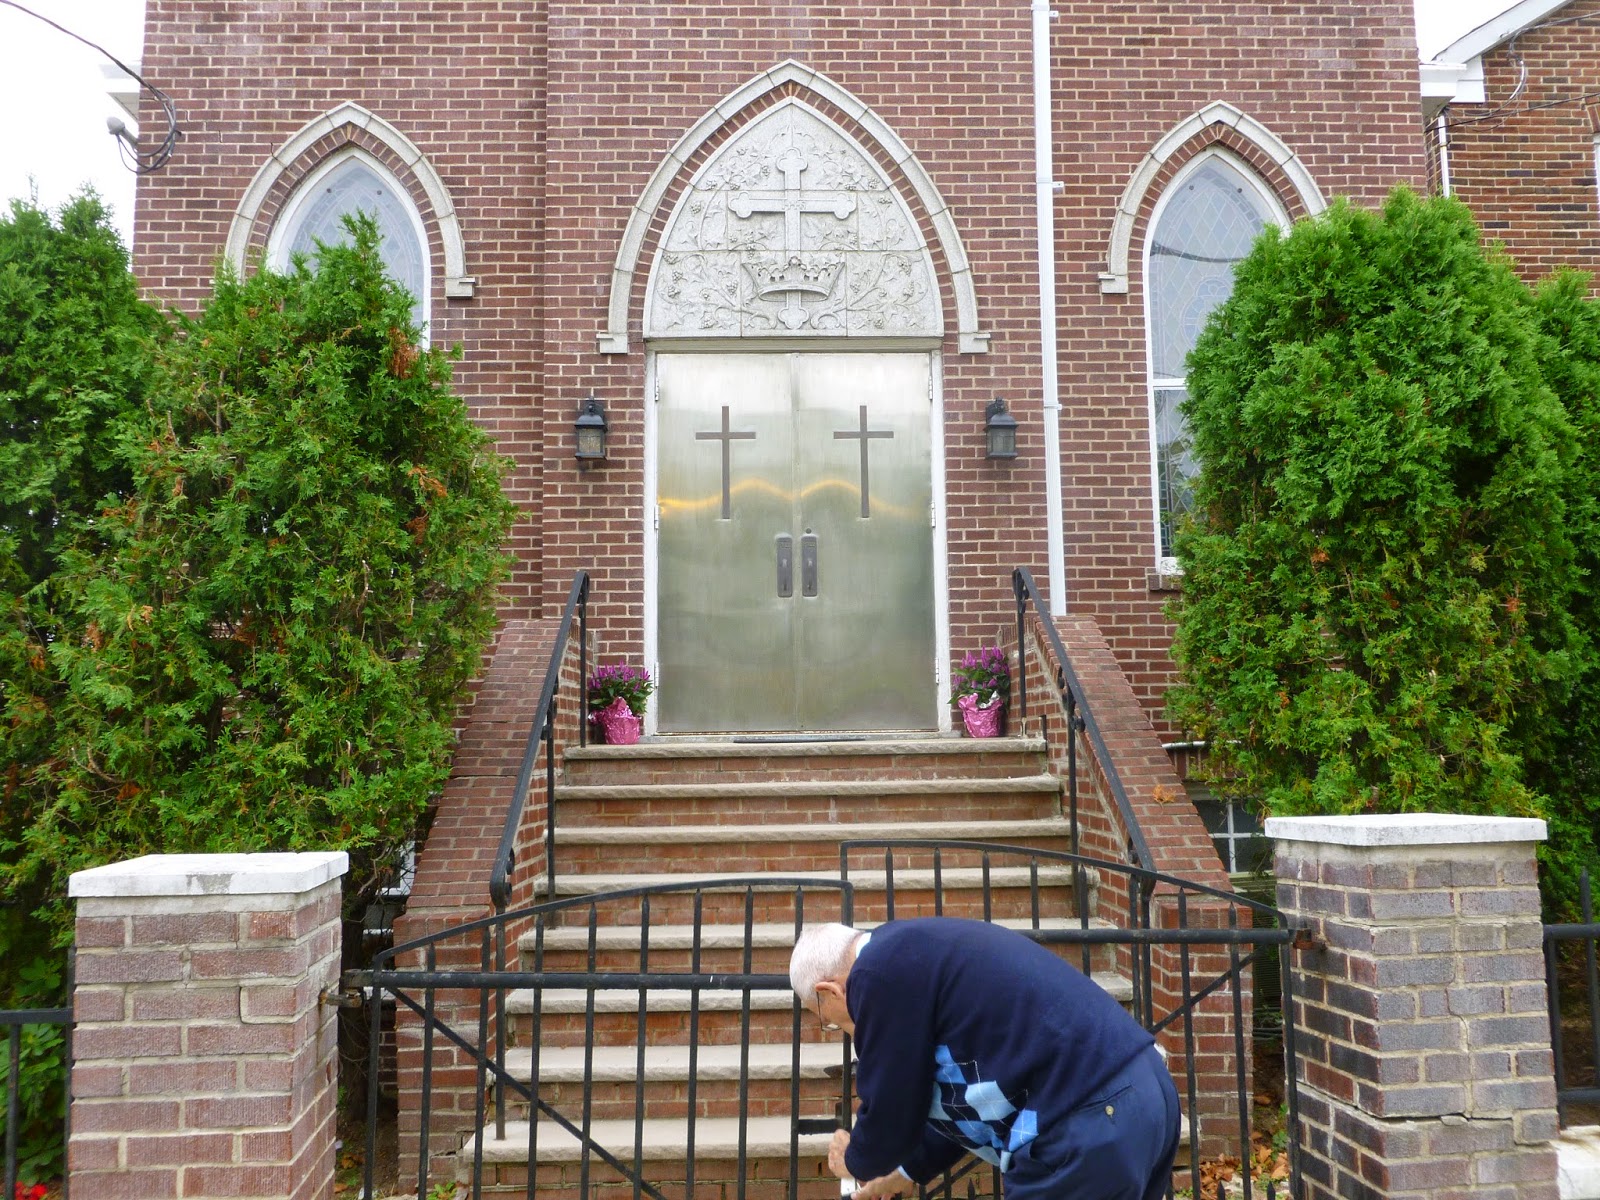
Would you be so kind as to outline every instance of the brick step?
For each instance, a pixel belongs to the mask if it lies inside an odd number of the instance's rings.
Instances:
[[[661,988],[646,992],[644,1007],[648,1045],[687,1045],[693,1015],[701,1045],[737,1046],[746,1020],[745,995],[740,990],[700,988],[696,1013],[692,990]],[[538,1041],[543,1048],[583,1046],[586,1034],[588,993],[582,989],[546,988],[539,998]],[[638,991],[607,990],[594,993],[595,1045],[626,1046],[637,1043],[641,1000]],[[751,991],[748,1006],[751,1044],[788,1044],[797,1036],[792,992],[785,989]],[[512,1022],[513,1038],[518,1045],[532,1043],[534,989],[512,989],[506,995],[506,1011]],[[1132,983],[1118,973],[1096,971],[1091,978],[1124,1006],[1132,1002]],[[834,1044],[837,1036],[823,1034],[815,1016],[802,1010],[797,1026],[800,1041]]]
[[[750,1200],[788,1200],[791,1163],[792,1121],[786,1116],[753,1119],[747,1123],[741,1164],[738,1122],[730,1117],[693,1121],[695,1195]],[[579,1140],[552,1121],[540,1120],[538,1127],[538,1168],[534,1190],[541,1200],[634,1200],[634,1185],[592,1154],[586,1181],[581,1170]],[[640,1129],[639,1150],[645,1179],[669,1196],[685,1195],[687,1172],[684,1155],[691,1123],[682,1119],[646,1120]],[[529,1124],[507,1121],[504,1139],[496,1139],[491,1127],[483,1144],[483,1190],[485,1194],[527,1194]],[[839,1185],[826,1169],[827,1134],[800,1135],[795,1164],[799,1185],[792,1200],[839,1200]],[[630,1168],[635,1154],[635,1126],[632,1120],[593,1121],[589,1136]],[[477,1139],[469,1139],[456,1158],[456,1181],[470,1185]],[[585,1181],[589,1191],[579,1191]]]
[[[787,1116],[752,1119],[746,1123],[742,1148],[736,1119],[701,1119],[693,1121],[696,1193],[748,1200],[787,1200],[792,1148],[798,1185],[792,1200],[838,1200],[840,1186],[826,1170],[827,1134],[794,1134],[792,1121]],[[669,1195],[683,1195],[687,1173],[684,1155],[691,1124],[686,1119],[646,1119],[638,1128],[630,1119],[591,1122],[589,1137],[630,1168],[637,1152],[645,1179]],[[543,1200],[632,1200],[633,1184],[592,1154],[586,1181],[580,1172],[581,1143],[553,1121],[541,1120],[537,1128],[538,1170],[534,1191]],[[483,1141],[483,1192],[526,1192],[529,1132],[527,1121],[506,1121],[504,1139],[496,1138],[491,1127]],[[469,1185],[478,1140],[470,1137],[456,1158],[456,1180]],[[980,1200],[992,1197],[991,1171],[981,1166],[969,1176]],[[1184,1117],[1180,1125],[1180,1164],[1187,1160],[1188,1122]],[[829,1114],[805,1112],[803,1116],[822,1117]],[[590,1191],[579,1192],[581,1182],[587,1182]]]
[[[1056,776],[1035,771],[1031,774],[989,779],[958,778],[906,779],[872,775],[790,781],[617,783],[557,786],[557,844],[569,829],[582,826],[631,825],[660,829],[676,826],[765,823],[834,825],[858,822],[906,822],[937,826],[939,821],[1028,820],[1060,815],[1061,782]]]
[[[627,746],[568,747],[563,754],[563,784],[675,782],[693,778],[706,782],[811,781],[824,777],[933,778],[979,778],[1034,773],[1040,769],[1047,746],[1038,736],[983,739],[928,737],[785,742],[685,739],[666,737]]]
[[[979,867],[951,867],[937,873],[944,915],[978,917],[984,916],[983,886],[987,879],[992,916],[1013,919],[1033,916],[1033,889],[1037,883],[1041,918],[1073,916],[1074,866],[1041,864],[1035,872],[1026,866],[995,866],[986,873]],[[795,880],[837,882],[840,874],[835,870],[786,872],[787,882],[759,882],[700,893],[703,924],[744,924],[747,891],[755,923],[793,923]],[[534,888],[536,899],[562,899],[685,882],[710,883],[748,879],[757,872],[708,872],[704,873],[558,874],[551,892],[547,878],[538,879]],[[932,869],[911,868],[893,871],[895,917],[934,915],[936,910],[935,873]],[[852,870],[855,922],[871,923],[888,918],[887,875],[883,870]],[[661,893],[650,897],[652,919],[669,924],[689,924],[694,920],[695,892]],[[631,900],[597,905],[596,920],[605,925],[637,920],[639,905]],[[807,893],[807,919],[817,921],[837,919],[827,888]],[[1099,872],[1083,866],[1090,914],[1094,912]],[[575,926],[588,922],[588,907],[576,904],[565,914],[564,922]]]
[[[638,1075],[637,1045],[595,1047],[589,1067],[589,1102],[593,1119],[632,1118],[641,1102],[650,1117],[684,1119],[690,1106],[687,1046],[646,1046],[644,1076]],[[750,1045],[747,1073],[741,1098],[739,1045],[703,1045],[696,1058],[694,1110],[699,1117],[737,1116],[742,1111],[752,1117],[786,1116],[794,1110],[792,1042]],[[828,1111],[841,1100],[843,1045],[836,1039],[831,1043],[801,1042],[799,1078],[801,1111]],[[539,1058],[539,1091],[541,1099],[562,1111],[581,1112],[584,1099],[585,1059],[583,1047],[541,1048]],[[532,1079],[532,1048],[521,1048],[507,1052],[506,1067],[518,1080]],[[513,1095],[508,1098],[508,1116],[526,1119],[528,1106]]]
[[[664,924],[651,926],[649,942],[649,968],[656,972],[688,972],[696,969],[693,958],[694,926]],[[744,930],[742,925],[703,925],[700,935],[699,972],[744,971]],[[639,971],[641,938],[637,926],[596,926],[594,941],[596,971]],[[796,931],[792,922],[753,925],[750,934],[752,972],[786,974]],[[545,929],[542,939],[542,969],[553,971],[588,970],[589,934],[587,927],[559,926]],[[523,934],[518,946],[521,970],[533,970],[541,939],[537,931]],[[1082,923],[1076,917],[1042,919],[1037,927],[1047,930],[1078,929]],[[1028,918],[1012,918],[993,922],[1023,932],[1035,927]],[[1108,962],[1117,954],[1116,946],[1092,946],[1094,958]],[[1080,949],[1056,948],[1077,966]],[[1112,923],[1093,917],[1086,924],[1093,929],[1110,928]],[[857,922],[858,928],[873,929],[877,922]],[[819,914],[816,923],[833,914]]]
[[[690,873],[700,869],[790,872],[838,869],[840,843],[847,840],[938,837],[942,839],[997,842],[1050,850],[1070,850],[1071,824],[1066,818],[1054,816],[1037,819],[921,822],[775,823],[657,826],[559,826],[557,858],[565,871],[652,872],[669,862],[675,872]],[[949,866],[978,865],[982,859],[978,851],[942,850],[941,861]],[[882,861],[882,851],[863,851],[854,856],[857,862]],[[1015,855],[997,856],[998,863],[1016,863]]]

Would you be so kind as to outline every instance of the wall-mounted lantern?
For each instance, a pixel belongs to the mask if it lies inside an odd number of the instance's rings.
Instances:
[[[606,460],[606,446],[607,424],[602,407],[596,396],[591,392],[584,402],[574,423],[575,441],[575,456],[581,468],[591,463]]]
[[[986,408],[985,428],[987,449],[986,456],[990,459],[1015,459],[1017,455],[1017,421],[1009,414],[1004,398],[996,397]]]

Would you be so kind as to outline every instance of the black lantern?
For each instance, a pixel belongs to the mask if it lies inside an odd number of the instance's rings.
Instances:
[[[1004,398],[996,397],[986,408],[986,419],[985,424],[988,459],[1015,459],[1017,455],[1017,421],[1009,414]]]
[[[606,459],[606,443],[607,423],[600,403],[592,391],[583,404],[574,424],[575,438],[575,456],[581,465]]]

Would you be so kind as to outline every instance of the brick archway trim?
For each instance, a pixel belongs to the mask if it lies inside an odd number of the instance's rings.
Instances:
[[[811,91],[854,119],[858,128],[890,157],[902,172],[930,220],[949,268],[956,309],[959,353],[986,353],[990,334],[979,330],[976,292],[971,269],[952,214],[933,181],[907,145],[863,101],[822,74],[791,59],[762,72],[718,102],[666,153],[633,205],[612,272],[606,329],[598,336],[598,350],[604,354],[625,354],[629,352],[628,309],[634,279],[653,220],[674,179],[700,148],[741,111],[765,95],[792,84]]]
[[[1119,202],[1113,219],[1106,259],[1106,270],[1099,275],[1102,294],[1123,294],[1128,291],[1129,253],[1136,220],[1149,190],[1168,161],[1193,137],[1212,127],[1222,125],[1261,150],[1280,169],[1297,192],[1306,215],[1314,216],[1327,209],[1327,201],[1299,155],[1263,124],[1226,102],[1216,100],[1169,130],[1146,154],[1133,172]]]
[[[394,125],[357,104],[348,101],[303,125],[261,166],[240,201],[232,219],[223,258],[241,272],[245,269],[252,232],[275,186],[295,165],[299,158],[324,138],[345,128],[381,142],[412,172],[425,194],[438,227],[445,268],[444,293],[449,298],[471,298],[477,279],[467,273],[464,239],[451,196],[444,183],[421,150]]]

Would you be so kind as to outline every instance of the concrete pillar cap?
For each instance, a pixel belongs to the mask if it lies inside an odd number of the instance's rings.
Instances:
[[[350,859],[345,851],[326,852],[151,855],[73,873],[69,881],[70,898],[102,898],[247,895],[303,893],[346,874]]]
[[[1263,826],[1266,836],[1280,842],[1308,842],[1360,847],[1389,847],[1538,842],[1547,839],[1547,825],[1543,819],[1427,813],[1333,816],[1269,817]]]

